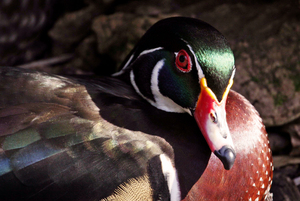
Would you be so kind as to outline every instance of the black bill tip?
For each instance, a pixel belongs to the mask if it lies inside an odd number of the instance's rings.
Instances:
[[[227,146],[223,146],[221,149],[214,151],[214,154],[220,159],[223,164],[225,169],[228,170],[230,170],[235,162],[236,154],[234,150],[231,146],[225,145]]]

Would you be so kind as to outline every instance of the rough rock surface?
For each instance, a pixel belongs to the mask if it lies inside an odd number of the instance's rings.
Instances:
[[[160,15],[155,17],[151,16],[144,16],[136,17],[136,15],[128,13],[118,13],[108,16],[100,16],[95,19],[92,26],[94,32],[96,33],[98,46],[98,52],[101,54],[106,54],[110,56],[116,63],[118,68],[126,57],[134,47],[137,42],[150,27],[156,22],[161,19],[168,17],[175,16],[173,15]]]
[[[228,39],[235,54],[237,71],[233,88],[245,96],[257,109],[260,113],[266,126],[278,126],[292,121],[300,116],[300,61],[300,44],[300,23],[298,10],[292,4],[277,2],[270,4],[248,5],[237,3],[224,3],[219,5],[214,2],[202,2],[178,9],[171,13],[167,8],[162,9],[154,3],[140,3],[133,1],[116,8],[117,12],[110,15],[97,15],[95,7],[91,6],[76,13],[69,14],[60,19],[49,33],[62,52],[74,47],[81,58],[77,60],[83,67],[85,63],[92,69],[96,69],[98,64],[104,64],[101,66],[114,66],[110,71],[115,71],[146,30],[157,21],[163,18],[176,15],[191,16],[207,21],[221,31]],[[97,47],[96,52],[89,51],[85,55],[81,48],[96,38]],[[163,1],[162,6],[171,1]],[[102,59],[97,59],[97,55],[102,55]],[[105,64],[104,57],[108,58]],[[88,32],[92,36],[87,36]],[[83,40],[84,35],[87,39]]]

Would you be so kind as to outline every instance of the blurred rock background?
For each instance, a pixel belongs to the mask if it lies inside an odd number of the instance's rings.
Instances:
[[[117,71],[123,60],[148,28],[158,20],[172,16],[186,16],[198,18],[211,24],[226,36],[235,54],[237,72],[233,89],[244,95],[256,108],[260,113],[267,128],[274,157],[275,172],[272,190],[274,194],[274,200],[300,200],[300,50],[300,0],[294,0],[225,0],[221,1],[215,0],[206,1],[202,0],[154,0],[150,1],[134,0],[1,0],[0,5],[0,66],[18,66],[60,74],[108,75]]]

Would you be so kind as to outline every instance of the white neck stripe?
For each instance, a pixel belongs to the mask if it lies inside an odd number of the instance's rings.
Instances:
[[[162,169],[166,182],[167,180],[168,187],[170,194],[170,200],[173,201],[180,201],[181,199],[181,195],[178,178],[176,169],[174,167],[169,157],[168,158],[165,154],[161,154],[160,157]]]

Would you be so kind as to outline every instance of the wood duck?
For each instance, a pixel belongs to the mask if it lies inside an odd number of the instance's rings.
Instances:
[[[196,19],[180,17],[175,17],[159,21],[149,29],[124,62],[123,68],[112,76],[93,79],[70,78],[17,68],[5,67],[0,68],[0,200],[191,200],[245,200],[254,201],[267,199],[272,181],[272,158],[266,131],[258,114],[252,105],[238,93],[230,90],[235,72],[233,53],[223,35],[207,23]]]

